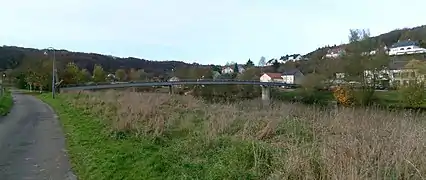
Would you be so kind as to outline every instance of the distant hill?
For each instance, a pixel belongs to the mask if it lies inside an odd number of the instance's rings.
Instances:
[[[129,68],[144,69],[148,73],[154,76],[162,75],[170,71],[174,68],[190,67],[199,66],[205,66],[198,64],[190,64],[179,61],[154,61],[130,57],[126,58],[120,58],[111,56],[92,53],[72,52],[65,50],[56,50],[56,58],[59,65],[64,65],[69,62],[73,62],[77,64],[80,68],[85,68],[92,72],[95,64],[100,64],[105,70],[109,72],[113,72],[120,68],[131,69]],[[17,67],[22,61],[30,59],[41,58],[44,54],[45,50],[36,49],[11,46],[0,46],[0,70],[13,69]]]
[[[426,42],[426,25],[416,27],[412,28],[407,28],[394,30],[387,33],[381,34],[377,36],[371,37],[373,41],[376,45],[378,47],[383,44],[389,47],[400,40],[407,40],[409,39],[418,41],[422,42]],[[308,58],[310,57],[317,52],[327,50],[337,46],[333,45],[335,46],[331,46],[321,47],[303,56]]]
[[[56,50],[56,58],[59,65],[64,65],[70,62],[74,62],[81,68],[88,69],[91,73],[95,64],[100,64],[107,72],[113,72],[120,68],[130,69],[131,68],[142,69],[153,76],[157,76],[166,74],[174,68],[193,67],[209,67],[207,66],[194,63],[190,64],[179,61],[154,61],[130,57],[126,58],[122,58],[92,53],[74,52],[63,50]],[[44,50],[29,48],[10,46],[0,46],[0,70],[13,69],[20,65],[23,60],[40,58],[44,56]],[[426,25],[418,26],[419,27],[400,29],[395,30],[373,37],[371,37],[376,44],[377,42],[377,47],[384,44],[389,47],[400,40],[408,40],[406,39],[416,40],[422,42],[426,42]],[[329,46],[325,47],[321,47],[312,52],[309,53],[303,56],[309,58],[316,54],[325,53],[327,50],[337,46]]]

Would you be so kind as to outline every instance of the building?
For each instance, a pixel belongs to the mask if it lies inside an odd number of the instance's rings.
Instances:
[[[115,75],[110,73],[110,74],[107,75],[106,78],[108,81],[114,82],[118,80],[118,79]],[[92,78],[94,77],[93,75]]]
[[[228,67],[223,67],[221,73],[224,74],[229,74],[234,73],[234,69],[232,67],[226,66]]]
[[[299,54],[296,54],[289,56],[287,60],[288,61],[298,61],[302,59],[302,56]]]
[[[283,82],[290,84],[302,84],[304,78],[304,74],[301,71],[297,69],[292,69],[294,70],[286,71],[283,73],[282,74]]]
[[[180,78],[179,78],[175,76],[171,77],[168,81],[171,82],[175,82],[180,81]],[[179,88],[183,87],[181,86],[183,85],[174,85],[174,87]]]
[[[389,64],[389,69],[388,73],[390,84],[395,85],[407,85],[411,83],[416,81],[416,72],[411,69],[405,67],[410,62],[408,61],[394,61]]]
[[[302,55],[298,54],[294,54],[290,55],[286,54],[288,55],[282,56],[278,59],[276,60],[280,63],[284,63],[288,61],[298,61],[303,59]],[[273,62],[271,62],[270,64],[271,66]]]
[[[180,79],[178,77],[174,76],[175,77],[171,77],[169,80],[169,82],[173,82],[180,81]]]
[[[265,73],[260,77],[260,81],[263,82],[281,82],[291,84],[300,84],[302,83],[304,78],[304,74],[297,69],[292,70],[282,73]]]
[[[392,45],[389,49],[389,55],[398,55],[413,54],[426,53],[426,49],[425,48],[421,48],[418,42],[409,40],[405,40],[407,41],[400,41]]]
[[[281,73],[265,73],[260,77],[260,81],[263,82],[284,82],[284,80]]]
[[[339,47],[335,47],[328,50],[326,55],[324,56],[327,58],[337,58],[345,54],[346,52],[343,46],[337,46]]]
[[[226,66],[222,68],[221,73],[224,74],[229,74],[234,73],[234,66],[236,65],[229,65],[231,66]],[[244,72],[245,70],[246,69],[242,66],[244,65],[238,65],[238,70],[240,74]]]
[[[369,70],[364,71],[364,74],[367,79],[371,82],[372,79],[375,79],[378,84],[386,86],[394,86],[407,85],[413,83],[414,83],[419,80],[423,80],[424,80],[424,76],[420,76],[421,78],[419,79],[419,75],[417,71],[406,67],[406,65],[411,61],[402,60],[404,61],[394,61],[390,62],[389,67],[389,68],[374,72]]]
[[[373,50],[369,52],[363,52],[362,55],[375,55],[378,51],[379,53],[380,48]],[[385,54],[388,54],[389,52],[389,50],[386,45],[385,47],[384,45],[383,50]]]

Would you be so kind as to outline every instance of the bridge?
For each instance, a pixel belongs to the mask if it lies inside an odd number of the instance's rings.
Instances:
[[[152,82],[137,82],[119,83],[113,84],[115,83],[109,83],[89,85],[69,85],[65,87],[60,87],[61,91],[74,91],[89,90],[112,89],[124,88],[133,87],[141,87],[164,86],[168,86],[170,90],[170,93],[172,93],[173,86],[178,85],[260,85],[262,88],[262,99],[269,102],[270,96],[270,88],[268,87],[275,86],[281,87],[294,88],[298,86],[295,84],[291,84],[280,82],[265,82],[250,80],[221,79],[216,80],[208,79],[200,79],[198,80],[184,80],[174,81]]]

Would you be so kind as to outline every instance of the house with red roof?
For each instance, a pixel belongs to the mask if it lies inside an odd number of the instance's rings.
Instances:
[[[297,69],[293,69],[295,70],[289,70],[282,73],[265,73],[260,77],[260,81],[263,82],[281,82],[291,84],[301,84],[304,78],[304,74]]]

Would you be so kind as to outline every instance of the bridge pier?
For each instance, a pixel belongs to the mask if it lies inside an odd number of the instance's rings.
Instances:
[[[169,87],[169,94],[173,94],[173,86],[171,84]]]
[[[262,88],[262,99],[263,105],[268,106],[270,103],[270,87],[268,86],[263,86],[265,85],[261,86]]]

